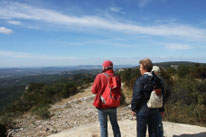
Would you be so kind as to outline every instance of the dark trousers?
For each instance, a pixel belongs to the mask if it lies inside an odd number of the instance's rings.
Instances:
[[[159,109],[149,109],[146,104],[142,106],[138,112],[136,112],[137,122],[137,137],[145,137],[146,135],[147,126],[148,126],[149,136],[150,137],[158,137],[158,130],[157,132],[158,127],[160,112],[159,114]]]

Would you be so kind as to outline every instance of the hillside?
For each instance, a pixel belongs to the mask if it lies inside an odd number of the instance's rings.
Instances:
[[[83,73],[89,73],[94,75],[99,72],[101,71],[101,66],[100,66],[84,65],[86,66],[81,66],[61,67],[56,67],[36,68],[0,68],[0,111],[7,105],[23,95],[25,87],[30,83],[41,83],[48,84],[53,82],[57,82],[59,80],[68,78],[72,76],[73,75]],[[171,65],[176,66],[183,65],[190,66],[194,66],[198,63],[194,62],[186,62],[180,61],[178,62],[163,62],[155,63],[155,65],[158,65],[164,67],[170,67]],[[114,67],[117,69],[120,68],[125,68],[132,67],[132,65],[118,65]],[[201,63],[198,64],[198,65],[202,66],[201,65],[205,66],[205,64]]]
[[[73,72],[51,75],[47,75],[27,76],[22,79],[14,79],[0,80],[2,86],[6,86],[5,91],[10,91],[12,92],[5,92],[0,88],[1,94],[0,92],[1,101],[7,95],[13,95],[12,91],[16,90],[24,91],[23,95],[18,99],[7,107],[6,110],[2,113],[0,126],[6,127],[10,127],[9,133],[14,134],[14,136],[46,136],[66,130],[75,131],[71,129],[75,129],[84,125],[89,124],[93,125],[97,120],[97,112],[95,108],[92,104],[94,98],[89,89],[85,89],[94,79],[98,71],[89,71],[79,70]],[[177,67],[165,67],[161,66],[161,76],[165,81],[166,98],[164,119],[168,121],[202,126],[206,126],[206,117],[205,113],[206,107],[206,66],[201,66],[203,65],[193,63],[193,66],[181,65]],[[125,98],[125,103],[130,104],[132,93],[132,89],[135,81],[140,75],[139,69],[134,68],[125,68],[117,72],[121,77],[124,86],[123,90],[123,94]],[[128,125],[133,122],[135,118],[131,116],[131,111],[126,105],[120,107],[118,110],[118,117],[124,128],[124,121],[129,122]],[[29,84],[25,90],[25,84],[29,80],[33,80]],[[186,131],[178,132],[180,134],[190,134]],[[127,131],[130,129],[123,129],[123,131]],[[12,118],[17,118],[13,122]],[[12,83],[10,87],[8,83]],[[22,89],[18,86],[22,86]],[[6,93],[4,96],[2,93]],[[169,128],[173,128],[170,125]],[[197,134],[195,131],[193,134]],[[200,132],[197,130],[199,135]]]
[[[193,67],[197,64],[204,66],[206,65],[205,63],[192,62],[188,61],[172,61],[168,62],[158,62],[153,64],[156,65],[164,67],[169,67],[173,65],[178,65],[176,66],[182,65],[190,67]]]
[[[99,137],[99,125],[98,121],[96,108],[92,104],[94,97],[91,93],[91,86],[82,92],[61,101],[51,106],[50,111],[53,116],[49,119],[45,120],[41,120],[36,117],[32,116],[28,113],[21,118],[16,120],[17,125],[15,129],[11,129],[9,133],[16,137],[20,136],[21,137],[32,136],[36,137],[37,136],[62,137],[86,137],[84,136],[91,137]],[[173,123],[169,122],[164,122],[164,129],[166,137],[206,137],[206,128],[198,126],[194,126],[190,125]],[[129,107],[123,106],[118,109],[118,118],[122,135],[124,137],[134,137],[136,133],[136,122],[135,117],[132,116]],[[112,135],[111,126],[109,129],[109,135]]]
[[[80,74],[86,74],[97,75],[95,74],[101,71],[101,66],[95,65],[81,65],[79,66],[58,67],[51,67],[23,68],[0,68],[0,112],[9,104],[13,102],[23,95],[26,86],[31,83],[40,83],[47,84],[56,83],[59,81],[67,79],[72,79],[73,76]],[[120,68],[125,67],[123,68],[131,67],[131,65],[118,65],[114,67],[117,68],[115,69]]]
[[[100,70],[84,70],[66,71],[64,72],[58,71],[53,74],[46,74],[50,72],[48,71],[47,73],[37,74],[33,72],[29,73],[30,72],[26,72],[30,74],[25,74],[22,76],[17,76],[21,74],[19,74],[14,70],[8,69],[10,70],[3,70],[7,73],[12,73],[12,75],[16,75],[10,77],[0,78],[0,112],[2,111],[4,107],[13,102],[23,95],[25,90],[25,88],[28,84],[33,83],[37,83],[48,84],[57,83],[61,81],[65,81],[67,79],[72,80],[74,76],[75,77],[79,75],[87,75],[89,74],[94,75]],[[38,72],[39,70],[34,69],[34,71]],[[2,70],[0,68],[0,74]],[[23,74],[23,69],[21,71]],[[47,70],[45,67],[45,71]]]

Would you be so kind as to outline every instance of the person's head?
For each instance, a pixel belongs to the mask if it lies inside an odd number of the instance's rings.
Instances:
[[[104,61],[102,65],[103,65],[103,70],[113,69],[113,65],[112,61],[108,60],[107,60],[105,61]]]
[[[148,58],[147,58],[140,60],[139,65],[140,63],[140,70],[142,76],[145,72],[151,72],[153,65],[152,61]]]
[[[159,75],[160,71],[160,68],[157,66],[153,66],[152,71],[157,75]]]

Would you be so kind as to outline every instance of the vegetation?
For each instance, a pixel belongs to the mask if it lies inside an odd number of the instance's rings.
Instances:
[[[134,69],[130,68],[127,68],[129,69],[125,69],[125,70],[120,72],[119,74],[122,78],[123,83],[124,81],[125,86],[127,86],[131,91],[133,88],[134,83],[138,77],[140,77],[141,73],[140,75],[140,72],[138,68],[132,68]]]
[[[0,81],[0,110],[1,110],[6,106],[20,97],[24,94],[24,90],[27,84],[28,85],[30,83],[42,83],[47,84],[58,81],[58,80],[67,78],[72,76],[65,74],[61,74],[63,75],[37,75],[31,76],[19,77],[1,78]]]
[[[3,137],[7,137],[6,132],[6,126],[1,124],[0,125],[0,136]]]
[[[21,115],[26,112],[30,112],[35,115],[39,116],[40,118],[47,119],[51,117],[49,110],[50,105],[62,99],[73,95],[81,91],[81,89],[86,88],[87,85],[93,81],[98,71],[85,72],[83,70],[82,72],[66,73],[59,75],[50,75],[28,76],[20,78],[14,78],[0,79],[0,104],[1,108],[0,123],[0,136],[6,136],[6,129],[14,124],[12,119],[17,117]],[[166,93],[165,115],[164,119],[169,121],[201,125],[206,127],[206,114],[205,116],[206,108],[206,65],[202,64],[192,63],[183,62],[183,64],[179,63],[176,66],[175,62],[172,62],[172,67],[168,63],[158,64],[161,69],[161,76],[167,84]],[[122,71],[118,72],[122,79],[122,81],[125,85],[127,92],[123,94],[123,101],[126,96],[132,96],[132,91],[134,83],[137,78],[141,76],[138,67],[134,68],[129,68]],[[1,106],[6,106],[3,110]],[[6,104],[11,103],[8,105]]]
[[[31,83],[35,83],[50,84],[60,82],[65,82],[65,79],[70,80],[70,81],[75,80],[77,84],[78,80],[84,82],[83,84],[88,82],[86,79],[92,75],[93,76],[99,71],[97,70],[77,70],[75,71],[64,72],[57,74],[49,74],[45,75],[41,74],[42,75],[36,75],[38,74],[27,76],[29,75],[23,76],[16,76],[12,77],[0,78],[0,112],[2,111],[4,107],[5,107],[12,102],[23,95],[26,85],[30,84]],[[1,72],[0,70],[0,74],[2,74]],[[83,77],[81,76],[84,75]]]
[[[173,67],[166,63],[167,64],[157,64],[162,67],[161,68],[161,76],[167,84],[166,92],[166,96],[165,113],[164,119],[169,121],[176,122],[201,125],[202,126],[206,126],[206,114],[205,116],[206,108],[206,67],[204,64],[190,63],[184,62],[184,64],[178,64],[177,66]],[[132,96],[132,91],[135,80],[140,76],[140,71],[136,68],[132,68],[134,69],[126,69],[119,74],[122,76],[123,81],[127,87],[128,87],[130,96]]]
[[[32,83],[28,84],[24,91],[23,95],[20,97],[15,101],[7,106],[2,112],[0,116],[0,127],[2,131],[7,127],[11,126],[14,124],[12,120],[12,119],[17,117],[21,115],[25,112],[30,112],[35,115],[39,116],[41,118],[46,119],[50,118],[51,115],[49,111],[50,104],[52,104],[64,98],[66,98],[75,94],[79,92],[86,86],[94,80],[94,75],[87,73],[80,73],[71,76],[67,78],[63,78],[58,80],[55,82],[54,81],[46,84],[44,83]]]

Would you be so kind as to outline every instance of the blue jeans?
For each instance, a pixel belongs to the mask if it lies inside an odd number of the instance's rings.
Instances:
[[[121,132],[120,134],[119,126],[117,122],[117,108],[113,108],[109,109],[98,109],[98,114],[100,125],[101,133],[101,137],[108,137],[107,124],[107,117],[108,115],[112,126],[113,132],[114,137],[121,137]]]
[[[147,125],[148,127],[149,133],[149,137],[158,137],[157,129],[158,127],[159,118],[160,112],[159,114],[159,109],[149,109],[146,104],[145,105],[144,104],[136,114],[137,120],[137,137],[145,137],[146,135]]]

